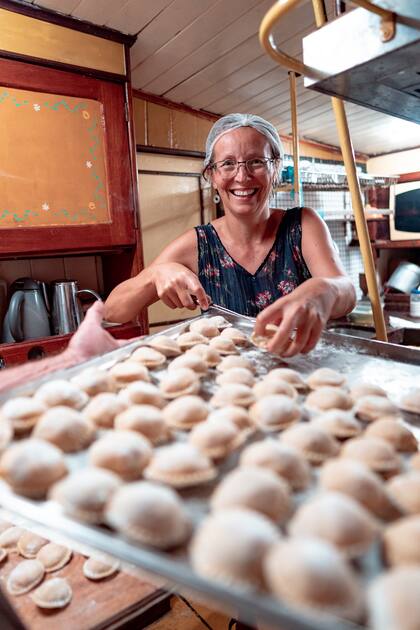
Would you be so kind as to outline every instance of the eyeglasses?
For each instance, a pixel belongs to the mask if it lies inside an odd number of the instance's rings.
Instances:
[[[210,168],[217,171],[222,177],[229,177],[236,176],[239,170],[240,165],[244,165],[248,174],[255,175],[267,171],[269,164],[275,161],[273,158],[251,158],[244,161],[237,161],[233,159],[228,159],[212,163]]]

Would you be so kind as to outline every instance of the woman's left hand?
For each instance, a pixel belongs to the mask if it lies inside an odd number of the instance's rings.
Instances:
[[[278,329],[267,345],[267,350],[285,357],[290,357],[300,353],[306,354],[315,347],[330,316],[335,300],[334,285],[324,278],[312,278],[306,281],[291,293],[279,299],[262,311],[257,317],[254,334],[264,336],[266,325],[270,323],[277,325]]]

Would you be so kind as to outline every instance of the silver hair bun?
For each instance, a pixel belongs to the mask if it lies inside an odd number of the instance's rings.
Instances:
[[[206,154],[204,162],[204,172],[211,163],[214,145],[221,135],[229,131],[243,127],[252,127],[265,136],[271,146],[272,156],[282,162],[284,153],[283,148],[278,132],[272,124],[259,116],[251,114],[233,113],[222,117],[215,122],[208,135],[206,143]]]

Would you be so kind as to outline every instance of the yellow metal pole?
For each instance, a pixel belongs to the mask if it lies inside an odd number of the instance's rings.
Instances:
[[[272,30],[277,22],[304,0],[278,0],[267,12],[264,16],[260,24],[259,35],[260,44],[267,53],[270,56],[278,63],[287,68],[308,77],[315,79],[320,79],[324,77],[315,69],[305,65],[298,59],[290,56],[278,48],[271,33]]]
[[[349,0],[351,4],[357,5],[371,12],[375,13],[384,19],[389,19],[394,14],[389,10],[376,5],[368,0]]]
[[[293,151],[294,177],[294,184],[295,202],[300,206],[301,204],[299,159],[300,157],[297,118],[297,109],[296,86],[296,73],[289,70],[290,101],[291,105],[292,137]]]
[[[287,54],[276,45],[272,31],[275,25],[302,2],[302,0],[278,0],[266,13],[261,22],[259,32],[259,39],[262,47],[276,62],[285,67],[312,79],[321,79],[326,76],[317,69],[304,64],[298,59]],[[396,14],[386,9],[379,7],[367,0],[349,0],[364,8],[377,14],[381,17],[380,35],[382,41],[388,41],[394,37],[395,29],[395,22]],[[321,26],[327,21],[323,5],[319,1],[313,0],[313,6],[317,25]]]
[[[372,251],[370,243],[361,190],[357,175],[354,152],[348,127],[346,114],[342,100],[332,96],[332,105],[336,120],[340,143],[350,191],[356,226],[365,272],[369,296],[371,303],[377,340],[387,341],[386,327],[378,289]],[[312,0],[317,27],[323,26],[326,21],[323,0]]]

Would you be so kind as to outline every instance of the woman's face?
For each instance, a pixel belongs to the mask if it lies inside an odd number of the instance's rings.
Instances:
[[[267,167],[253,174],[249,173],[244,164],[240,165],[237,174],[223,175],[217,168],[211,171],[213,187],[218,190],[225,212],[241,215],[258,214],[268,209],[268,201],[274,176],[274,167],[272,163],[267,163]],[[249,127],[242,127],[231,131],[221,136],[214,146],[213,153],[213,163],[228,160],[244,161],[253,158],[272,158],[270,143],[263,135],[253,128]]]

